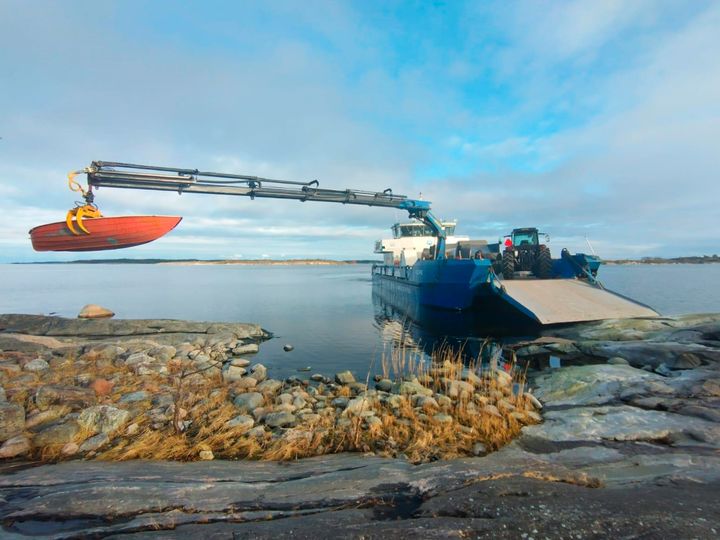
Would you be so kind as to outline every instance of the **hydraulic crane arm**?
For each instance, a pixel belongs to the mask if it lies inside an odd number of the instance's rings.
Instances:
[[[300,182],[270,179],[253,176],[200,171],[196,169],[184,169],[112,162],[96,161],[78,173],[86,173],[91,204],[93,187],[106,187],[163,191],[174,191],[180,193],[194,193],[245,196],[252,198],[268,198],[326,202],[370,206],[379,206],[406,210],[411,217],[421,220],[433,230],[438,239],[436,258],[445,258],[445,232],[439,220],[431,214],[429,201],[418,200],[395,194],[389,189],[382,192],[375,192],[349,189],[343,190],[321,189],[318,181]]]

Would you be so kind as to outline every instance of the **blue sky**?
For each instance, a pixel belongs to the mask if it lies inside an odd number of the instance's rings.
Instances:
[[[182,225],[162,240],[129,250],[82,255],[33,253],[26,233],[33,225],[60,220],[76,198],[65,188],[65,174],[97,160],[137,162],[252,174],[298,180],[319,179],[324,188],[386,189],[431,200],[438,216],[459,219],[459,231],[480,238],[496,238],[516,226],[536,225],[551,234],[554,248],[586,249],[586,235],[606,258],[720,253],[720,142],[720,3],[697,1],[459,2],[197,2],[0,2],[0,262],[109,257],[285,258],[290,257],[370,258],[373,245],[401,215],[391,210],[277,201],[100,190],[97,201],[106,215],[173,214],[185,216]]]

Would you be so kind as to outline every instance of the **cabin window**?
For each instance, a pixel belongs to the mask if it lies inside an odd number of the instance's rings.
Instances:
[[[538,232],[517,232],[513,234],[513,242],[515,246],[524,245],[536,245],[539,243],[537,233]]]
[[[455,225],[450,225],[446,226],[443,226],[447,236],[453,236],[455,232]]]

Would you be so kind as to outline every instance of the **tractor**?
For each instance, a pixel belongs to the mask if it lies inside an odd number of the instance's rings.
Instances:
[[[515,272],[530,272],[540,279],[547,279],[553,277],[553,264],[549,248],[545,244],[541,244],[539,238],[541,233],[545,242],[549,242],[549,235],[538,232],[538,228],[515,228],[510,235],[506,236],[501,244],[503,248],[497,269],[501,271],[504,279],[509,280],[515,278]]]

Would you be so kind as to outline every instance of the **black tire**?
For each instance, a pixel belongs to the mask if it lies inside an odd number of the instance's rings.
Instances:
[[[514,253],[510,250],[503,252],[502,261],[502,269],[503,279],[510,280],[514,278],[515,264],[516,264],[515,259]]]
[[[552,277],[553,269],[553,265],[549,248],[544,245],[540,245],[535,266],[535,276],[541,279],[548,279]]]

